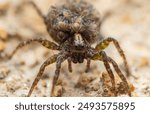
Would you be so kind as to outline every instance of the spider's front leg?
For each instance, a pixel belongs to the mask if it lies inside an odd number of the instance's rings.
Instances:
[[[40,69],[33,83],[32,84],[32,85],[28,93],[27,97],[30,97],[35,87],[41,78],[42,78],[44,70],[45,70],[46,66],[47,66],[55,62],[56,62],[57,56],[59,55],[53,55],[53,56],[49,58],[44,62],[40,68]]]
[[[59,77],[61,66],[62,62],[66,60],[68,58],[67,54],[63,53],[60,53],[58,57],[57,56],[56,64],[56,68],[54,77],[52,83],[52,87],[51,91],[50,96],[53,96],[54,91],[55,87],[55,86],[57,83],[57,81]]]
[[[58,45],[50,41],[40,38],[36,39],[31,39],[20,43],[16,48],[16,49],[6,58],[11,59],[13,56],[17,51],[19,49],[34,42],[37,42],[41,44],[45,47],[49,49],[55,50],[59,50],[60,48]]]
[[[130,87],[127,80],[119,68],[117,64],[112,58],[108,57],[107,56],[108,61],[112,64],[114,68],[121,80],[122,80],[127,91],[129,96],[131,96],[131,92]]]
[[[105,52],[104,51],[100,51],[99,53],[94,55],[92,59],[95,60],[99,60],[104,62],[104,65],[112,81],[113,90],[115,91],[115,95],[117,95],[116,91],[115,90],[115,85],[114,74],[113,74],[109,64],[110,62],[112,64],[116,72],[123,82],[129,96],[131,96],[130,86],[129,85],[126,78],[125,77],[119,68],[117,64],[114,60],[107,56]]]
[[[100,53],[99,53],[95,55],[94,55],[92,59],[94,60],[98,60],[103,61],[105,68],[107,71],[111,79],[112,87],[113,91],[115,96],[117,96],[115,85],[115,78],[111,68],[109,64],[109,61],[108,61],[106,53],[104,51],[100,51]]]
[[[125,55],[117,40],[113,38],[109,37],[105,39],[98,44],[97,45],[95,48],[97,51],[101,51],[108,47],[111,42],[114,44],[118,52],[122,58],[124,62],[126,73],[127,76],[131,75],[129,68],[129,66]]]

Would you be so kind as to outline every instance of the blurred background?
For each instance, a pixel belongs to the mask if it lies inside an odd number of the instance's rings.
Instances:
[[[129,82],[133,84],[135,88],[135,96],[150,96],[150,31],[149,33],[150,27],[150,0],[91,0],[85,0],[92,4],[100,13],[100,17],[102,18],[109,12],[110,14],[104,21],[102,24],[101,31],[102,35],[106,38],[110,36],[118,40],[126,55],[132,74],[130,77],[128,77]],[[10,54],[20,42],[29,39],[34,38],[37,36],[41,36],[47,39],[52,41],[46,30],[45,26],[41,18],[34,9],[31,5],[24,4],[25,0],[0,0],[0,57],[5,56],[5,53]],[[12,60],[6,61],[2,60],[0,63],[0,96],[25,96],[28,92],[33,81],[37,74],[41,64],[46,60],[46,58],[58,52],[46,49],[40,45],[35,43],[19,50],[15,55]],[[67,62],[63,63],[60,75],[60,79],[56,89],[56,94],[62,94],[62,96],[101,96],[98,92],[100,84],[99,83],[99,79],[101,75],[105,70],[102,63],[92,61],[91,70],[88,74],[84,73],[86,66],[86,62],[82,64],[73,65],[73,73],[69,73],[67,67]],[[34,91],[32,96],[49,96],[50,92],[51,85],[51,81],[54,74],[55,68],[55,64],[52,64],[46,69],[43,77]],[[33,0],[45,15],[46,15],[50,6],[55,5],[59,5],[66,0]],[[112,57],[119,65],[123,72],[122,64],[122,60],[113,45],[111,45],[106,49],[106,53]],[[76,87],[77,82],[81,87]]]

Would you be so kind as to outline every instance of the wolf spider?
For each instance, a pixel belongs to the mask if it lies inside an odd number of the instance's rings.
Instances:
[[[83,63],[85,58],[87,60],[87,64],[85,72],[89,72],[91,60],[95,60],[102,61],[111,79],[112,87],[115,96],[117,96],[116,90],[115,87],[115,78],[111,68],[110,65],[111,63],[120,78],[123,82],[125,87],[128,92],[128,95],[131,96],[131,91],[130,93],[129,85],[126,78],[121,71],[116,62],[105,53],[104,49],[108,47],[110,43],[114,44],[118,52],[122,58],[124,62],[127,77],[130,73],[127,61],[125,55],[118,42],[118,41],[111,37],[105,38],[107,39],[102,39],[100,36],[100,30],[101,22],[102,22],[99,16],[99,13],[94,9],[92,5],[82,0],[69,0],[68,2],[63,5],[57,6],[52,6],[45,17],[35,3],[31,2],[30,3],[35,9],[45,24],[47,29],[47,31],[51,37],[56,43],[50,41],[45,39],[39,38],[28,40],[21,43],[16,48],[9,57],[11,59],[18,49],[33,42],[37,42],[44,46],[45,47],[52,50],[57,50],[60,52],[59,53],[52,56],[47,59],[42,65],[35,79],[32,84],[27,96],[30,97],[35,87],[41,78],[46,67],[51,64],[56,62],[56,68],[54,77],[52,83],[51,96],[53,95],[54,89],[55,86],[59,77],[62,62],[63,63],[66,59],[68,62],[68,69],[71,73],[72,71],[72,63]],[[98,40],[100,38],[100,42],[94,48],[90,46]]]

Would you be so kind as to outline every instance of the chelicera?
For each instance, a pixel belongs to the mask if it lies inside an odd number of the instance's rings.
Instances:
[[[126,78],[120,69],[115,61],[105,53],[104,49],[108,47],[110,43],[113,43],[122,58],[124,62],[127,77],[130,73],[127,61],[125,55],[118,42],[118,41],[113,38],[109,37],[110,38],[102,39],[100,36],[100,31],[101,21],[99,13],[94,8],[91,4],[86,2],[82,0],[69,0],[68,2],[62,5],[58,6],[52,6],[45,17],[36,5],[35,3],[31,2],[30,2],[37,12],[42,19],[46,26],[48,32],[50,36],[56,43],[40,38],[33,39],[25,41],[19,44],[9,57],[11,59],[18,49],[33,42],[37,42],[41,44],[45,47],[52,50],[57,50],[60,52],[59,53],[52,56],[47,59],[42,65],[29,91],[27,96],[30,97],[35,87],[39,81],[42,77],[44,71],[47,66],[53,63],[56,63],[56,68],[55,73],[52,84],[51,96],[53,95],[54,89],[55,86],[59,77],[62,62],[63,63],[66,59],[68,62],[68,68],[71,73],[72,71],[72,63],[83,63],[85,59],[86,60],[87,60],[86,72],[88,72],[90,67],[91,60],[95,60],[102,61],[111,79],[112,86],[115,96],[117,96],[117,94],[115,88],[115,78],[111,68],[110,65],[111,63],[120,78],[123,82],[125,87],[128,92],[128,95],[131,96],[131,91],[130,93],[129,85]],[[95,47],[90,46],[97,41],[97,40],[101,41]]]

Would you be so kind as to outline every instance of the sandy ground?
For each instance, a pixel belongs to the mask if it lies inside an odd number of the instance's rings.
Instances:
[[[113,37],[118,40],[125,53],[127,57],[132,75],[127,79],[130,83],[133,90],[132,95],[135,96],[150,96],[150,37],[150,24],[150,10],[149,3],[150,5],[150,0],[93,0],[92,4],[93,4],[101,14],[101,16],[105,15],[107,12],[111,12],[111,15],[103,22],[101,31],[103,36],[107,37],[109,36]],[[13,59],[8,61],[1,59],[0,64],[0,96],[26,96],[36,75],[37,74],[41,64],[51,55],[58,52],[53,51],[46,49],[38,44],[33,44],[26,47],[17,52]],[[39,35],[51,40],[47,33],[44,25],[41,19],[30,5],[22,6],[20,10],[17,9],[17,7],[21,2],[21,0],[0,0],[0,56],[4,56],[4,53],[11,53],[15,48],[19,42],[32,38]],[[105,71],[102,63],[98,62],[92,61],[90,73],[85,73],[86,63],[82,64],[73,65],[73,72],[69,73],[67,66],[67,62],[63,63],[58,83],[55,89],[55,95],[68,96],[113,96],[111,93],[107,92],[107,95],[102,94],[103,87],[102,82],[109,86],[110,79],[102,80],[102,75]],[[54,75],[55,68],[55,64],[51,64],[45,71],[44,75],[33,92],[31,96],[50,96],[52,78]],[[59,0],[33,0],[45,14],[48,10],[49,6],[57,4]],[[106,50],[107,54],[111,56],[119,65],[123,72],[122,63],[122,59],[120,59],[119,55],[113,45],[110,45]],[[23,36],[20,38],[10,36],[17,34]],[[125,92],[119,94],[119,96],[127,96]],[[108,77],[106,73],[103,77]],[[120,85],[122,84],[118,82]],[[120,86],[122,88],[124,87]]]

